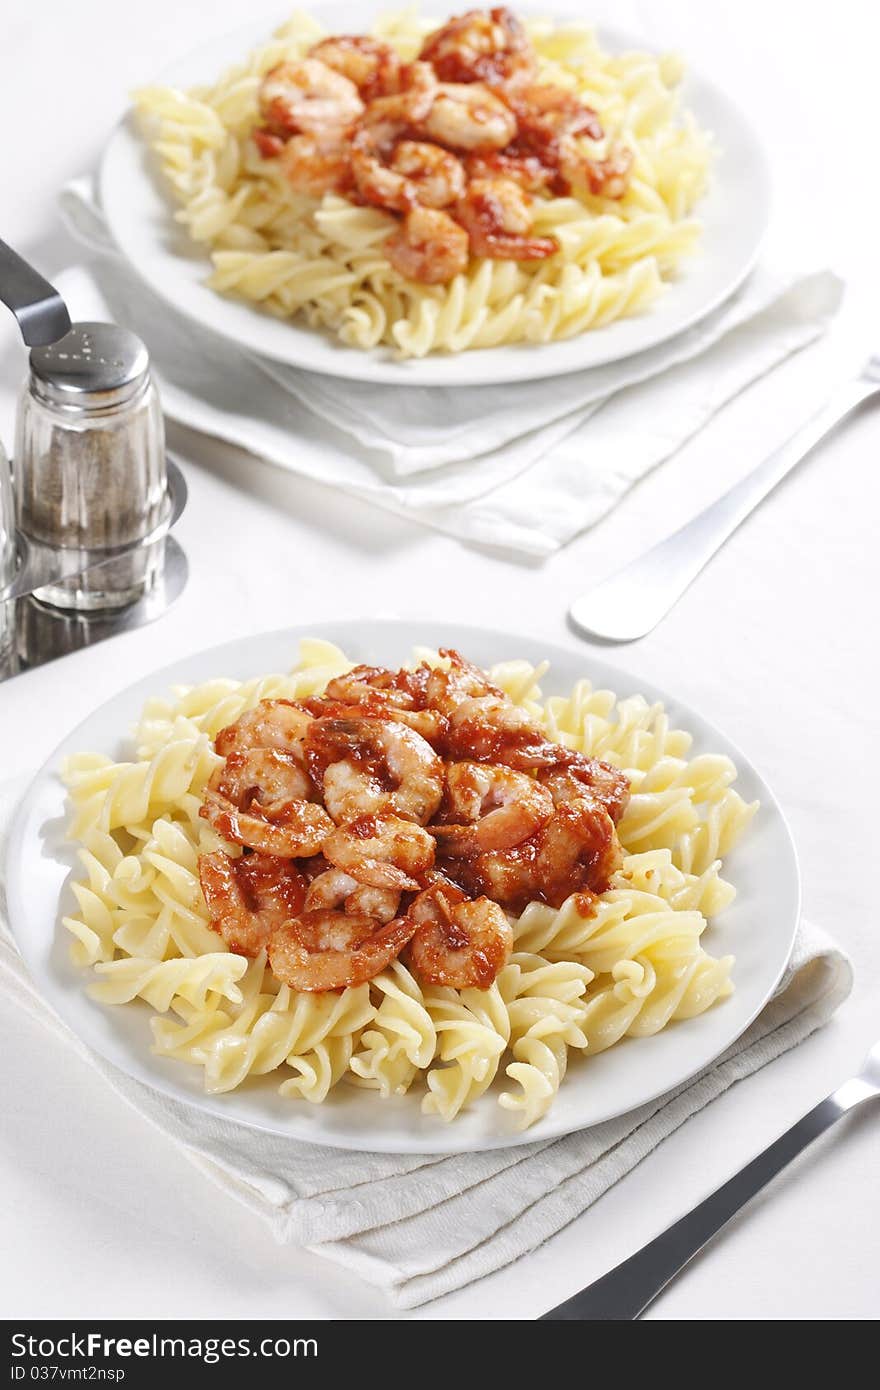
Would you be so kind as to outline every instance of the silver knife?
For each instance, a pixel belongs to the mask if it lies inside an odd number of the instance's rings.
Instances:
[[[576,599],[569,608],[570,619],[579,630],[607,641],[628,642],[646,635],[662,620],[717,551],[761,501],[852,411],[880,391],[880,354],[867,362],[858,378],[840,385],[828,403],[785,443],[719,498],[672,534]]]
[[[541,1320],[632,1320],[638,1318],[682,1268],[728,1223],[735,1214],[806,1147],[847,1112],[867,1100],[880,1096],[880,1041],[867,1056],[863,1069],[795,1123],[789,1130],[685,1216],[628,1259],[577,1294],[542,1316]]]

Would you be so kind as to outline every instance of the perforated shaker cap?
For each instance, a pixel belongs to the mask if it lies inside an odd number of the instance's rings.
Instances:
[[[106,409],[121,404],[138,394],[149,375],[149,357],[144,343],[130,330],[113,324],[96,322],[77,322],[64,337],[52,344],[33,348],[30,353],[31,389],[38,398],[53,404],[89,411]]]

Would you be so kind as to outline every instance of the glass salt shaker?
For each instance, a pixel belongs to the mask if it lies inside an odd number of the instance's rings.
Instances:
[[[144,343],[129,330],[112,324],[81,321],[57,342],[30,350],[30,374],[19,403],[15,450],[15,492],[19,527],[27,536],[72,554],[82,571],[37,589],[36,598],[59,609],[89,611],[122,607],[135,601],[151,588],[162,571],[165,539],[139,546],[160,524],[166,508],[167,485],[163,418]],[[131,544],[129,553],[101,562],[102,550]]]

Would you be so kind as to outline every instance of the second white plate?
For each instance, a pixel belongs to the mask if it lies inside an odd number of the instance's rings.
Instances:
[[[696,711],[595,656],[492,630],[429,622],[364,620],[263,634],[204,651],[153,674],[108,701],[66,737],[37,776],[16,813],[6,864],[11,927],[31,974],[48,1002],[86,1044],[129,1076],[215,1117],[314,1143],[364,1151],[448,1153],[497,1148],[543,1140],[582,1129],[631,1110],[668,1091],[713,1062],[744,1031],[772,993],[789,958],[799,915],[799,874],[790,834],[773,794],[746,757]],[[65,755],[88,749],[118,758],[147,697],[166,692],[172,684],[191,684],[224,675],[242,679],[292,666],[302,635],[321,635],[339,644],[353,660],[397,666],[409,657],[414,645],[456,646],[485,667],[515,657],[552,662],[544,693],[566,693],[583,676],[624,696],[640,691],[648,700],[664,700],[672,725],[692,732],[696,751],[726,752],[739,766],[738,788],[746,799],[760,798],[761,809],[744,840],[725,861],[725,873],[737,887],[737,900],[707,930],[704,941],[711,954],[735,954],[734,995],[693,1020],[672,1025],[652,1038],[627,1040],[594,1057],[574,1058],[549,1114],[525,1133],[516,1132],[496,1100],[497,1086],[449,1124],[421,1113],[419,1091],[382,1101],[375,1093],[339,1085],[320,1106],[279,1097],[277,1076],[250,1078],[241,1088],[221,1096],[205,1095],[197,1069],[150,1053],[149,1007],[135,1004],[107,1009],[88,998],[86,974],[70,964],[68,935],[59,922],[73,904],[69,881],[76,865],[76,848],[64,840],[65,794],[58,772]]]
[[[644,313],[564,341],[540,345],[522,344],[399,362],[386,347],[365,351],[344,346],[330,334],[297,320],[279,320],[251,305],[218,295],[205,284],[210,268],[205,250],[191,242],[173,219],[173,204],[130,113],[116,129],[103,154],[99,182],[101,202],[112,236],[133,268],[161,298],[183,315],[248,350],[279,362],[333,376],[405,386],[471,386],[537,379],[592,368],[645,351],[684,331],[716,308],[738,288],[754,264],[768,220],[770,201],[769,175],[760,144],[738,108],[717,86],[689,70],[684,86],[684,100],[703,127],[714,134],[717,146],[710,190],[696,211],[704,224],[702,249],[660,299]],[[266,38],[287,15],[281,13],[215,39],[161,73],[156,81],[184,88],[213,80]],[[325,0],[308,7],[330,30],[360,32],[369,27],[375,5],[358,5],[349,0]],[[648,47],[643,41],[602,26],[599,35],[609,51]],[[440,15],[436,2],[426,8]]]

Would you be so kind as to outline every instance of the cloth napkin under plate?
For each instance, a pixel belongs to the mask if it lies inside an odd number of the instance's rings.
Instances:
[[[263,1218],[278,1241],[306,1246],[386,1290],[398,1307],[409,1309],[464,1286],[528,1253],[579,1215],[683,1123],[728,1088],[792,1048],[829,1019],[851,990],[852,972],[848,958],[823,932],[802,922],[790,963],[775,995],[749,1029],[718,1062],[680,1088],[624,1116],[580,1133],[503,1150],[454,1156],[362,1154],[303,1143],[224,1122],[143,1086],[89,1050],[52,1011],[29,978],[9,930],[3,885],[0,880],[0,992],[52,1029],[62,1044],[74,1048],[139,1116],[161,1130],[221,1189]],[[4,838],[22,784],[0,787],[0,838]]]
[[[843,285],[831,271],[781,272],[759,267],[736,294],[695,327],[652,349],[604,367],[534,382],[453,389],[385,386],[327,377],[260,358],[177,315],[139,280],[114,249],[89,179],[78,179],[62,192],[61,203],[69,228],[96,255],[88,263],[57,278],[75,318],[111,317],[132,327],[148,342],[167,414],[183,424],[228,441],[293,472],[337,488],[459,538],[531,556],[547,557],[609,511],[638,479],[676,451],[740,391],[822,333],[840,305]]]

